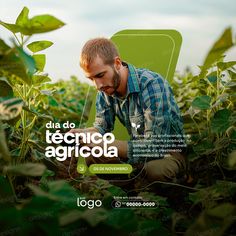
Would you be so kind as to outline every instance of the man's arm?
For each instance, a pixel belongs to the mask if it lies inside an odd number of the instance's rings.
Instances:
[[[94,127],[88,127],[90,128],[80,129],[72,129],[68,132],[73,133],[91,133],[100,132]]]

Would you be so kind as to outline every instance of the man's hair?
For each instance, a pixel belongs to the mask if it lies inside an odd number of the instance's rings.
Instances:
[[[88,66],[92,63],[94,59],[98,56],[103,60],[104,64],[108,64],[108,65],[113,63],[116,56],[120,56],[119,55],[118,51],[114,43],[110,40],[106,38],[95,38],[86,42],[82,49],[82,50],[80,58],[80,66],[84,69],[88,68]]]

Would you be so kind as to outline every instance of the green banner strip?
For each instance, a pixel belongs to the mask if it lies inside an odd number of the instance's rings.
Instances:
[[[132,171],[133,170],[131,165],[129,164],[93,164],[89,166],[89,171],[94,174],[130,174]]]

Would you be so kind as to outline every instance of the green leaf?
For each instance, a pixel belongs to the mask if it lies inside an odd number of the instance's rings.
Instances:
[[[232,66],[236,65],[236,61],[231,61],[229,62],[218,62],[217,64],[218,68],[222,71],[224,71],[229,68],[234,67]]]
[[[207,79],[212,83],[216,83],[217,81],[217,76],[213,76],[215,75],[211,76],[208,76]]]
[[[192,193],[190,193],[190,200],[194,202],[194,204],[199,203],[197,202],[202,202],[203,205],[206,204],[210,207],[210,205],[215,205],[215,202],[219,201],[219,199],[226,199],[231,198],[235,195],[236,191],[236,184],[235,182],[225,181],[221,181],[217,180],[215,184],[209,187],[200,189],[199,191]]]
[[[232,113],[230,110],[226,109],[222,109],[222,110],[217,111],[214,116],[211,122],[211,128],[212,132],[217,133],[225,132],[230,126],[230,117]]]
[[[110,192],[112,196],[127,196],[126,192],[121,188],[117,186],[112,185],[112,186],[107,188],[107,191]]]
[[[43,15],[34,16],[34,17],[30,19],[28,18],[29,10],[27,7],[24,7],[19,15],[16,20],[16,24],[5,23],[7,22],[0,21],[0,25],[1,25],[9,30],[14,33],[16,33],[20,32],[24,35],[32,35],[38,33],[42,33],[47,32],[58,29],[65,25],[65,23],[64,23],[55,17],[47,14]]]
[[[222,54],[223,54],[234,45],[233,43],[232,32],[231,28],[227,28],[220,37],[214,44],[213,46],[208,53],[204,61],[204,63],[201,69],[200,77],[204,77],[202,76],[204,75],[206,70],[214,63],[218,61],[218,60],[222,58]]]
[[[47,192],[43,190],[37,186],[30,184],[28,185],[30,189],[34,192],[35,195],[49,198],[49,199],[57,201],[61,201],[69,207],[73,209],[76,203],[76,200],[79,195],[75,189],[65,181],[63,180],[58,180],[56,181],[48,181],[48,187],[49,191]]]
[[[50,15],[44,14],[46,15],[40,15],[33,17],[30,21],[30,22],[32,26],[35,31],[36,32],[40,33],[47,32],[60,28],[65,25],[64,23],[55,17]]]
[[[61,208],[59,205],[58,207],[56,202],[44,197],[42,197],[34,196],[30,202],[28,201],[24,208],[22,209],[21,210],[20,214],[22,218],[22,227],[21,227],[23,232],[18,235],[33,235],[38,233],[36,232],[40,232],[41,235],[46,235],[50,236],[55,235],[61,235],[60,233],[60,229],[58,219],[58,215]]]
[[[63,180],[57,180],[59,181],[54,181],[48,182],[49,192],[49,193],[58,197],[62,199],[67,199],[65,200],[70,201],[71,200],[74,204],[76,200],[78,195],[75,189],[67,182]]]
[[[213,84],[217,82],[217,71],[214,71],[210,73],[207,75],[207,78],[209,81],[210,82]]]
[[[17,24],[12,24],[6,23],[2,21],[0,21],[0,25],[1,25],[13,33],[17,33],[20,32],[21,29],[20,26],[16,25]]]
[[[18,98],[12,98],[7,100],[6,100],[0,103],[0,120],[10,120],[16,118],[20,113],[22,109],[23,103],[22,99]]]
[[[9,166],[5,166],[3,169],[4,173],[16,175],[31,176],[42,176],[44,172],[46,169],[45,165],[38,163],[23,163],[25,164],[21,164]]]
[[[229,154],[228,161],[229,166],[235,168],[236,166],[236,150],[233,151]]]
[[[54,107],[58,107],[59,104],[58,103],[56,99],[55,99],[51,96],[48,97],[49,101],[49,105]]]
[[[216,208],[208,209],[204,210],[197,219],[187,230],[185,234],[186,236],[199,235],[216,236],[220,236],[227,235],[227,230],[233,223],[235,219],[234,218],[236,212],[236,208],[235,205],[228,203],[224,203],[222,204],[215,207]]]
[[[86,220],[92,227],[94,227],[100,223],[103,222],[107,219],[108,215],[108,214],[106,210],[101,208],[96,208],[98,209],[91,209],[93,210],[89,209],[87,210],[82,213],[81,218],[82,219]]]
[[[19,15],[16,20],[15,24],[19,26],[23,26],[27,24],[28,23],[28,19],[29,9],[26,7],[24,7]]]
[[[216,41],[206,57],[204,62],[204,66],[208,66],[211,65],[219,59],[222,55],[224,53],[234,45],[233,42],[232,36],[232,32],[231,28],[227,28],[223,33],[220,38]]]
[[[53,120],[53,117],[52,116],[37,112],[36,110],[32,108],[30,110],[27,106],[23,106],[23,109],[35,115],[39,118],[50,120]]]
[[[1,209],[2,209],[7,206],[9,207],[9,203],[11,205],[13,205],[15,199],[14,198],[14,194],[13,194],[11,186],[8,180],[8,178],[1,176],[0,177],[0,187],[1,185],[0,192],[0,203]]]
[[[138,222],[138,221],[134,213],[131,209],[117,209],[110,211],[108,217],[106,221],[106,223],[114,228],[119,229],[123,229],[129,232],[133,232],[133,231],[137,230]]]
[[[221,204],[221,205],[216,207],[212,209],[209,209],[207,212],[208,215],[211,216],[219,218],[223,220],[226,217],[233,215],[236,209],[236,207],[233,205],[229,203],[223,203],[225,204]]]
[[[20,157],[21,148],[19,147],[16,148],[10,151],[10,153],[13,158],[18,157],[16,158]]]
[[[192,103],[192,106],[195,108],[202,110],[208,109],[212,106],[210,105],[211,99],[212,98],[206,95],[202,96],[199,96],[194,99]]]
[[[16,207],[12,206],[10,208],[9,204],[5,204],[5,206],[3,207],[1,207],[0,217],[1,227],[1,232],[3,235],[7,233],[8,236],[10,231],[12,235],[13,231],[15,235],[22,235],[22,227],[19,227],[24,225],[23,220],[19,211]],[[14,215],[14,221],[12,221],[12,215]]]
[[[93,209],[91,210],[85,210],[84,212],[77,210],[73,210],[63,215],[59,218],[60,225],[63,226],[67,225],[82,219],[89,223],[92,227],[94,227],[100,223],[105,221],[107,217],[107,211],[104,209]]]
[[[43,71],[46,63],[46,55],[44,54],[36,54],[38,55],[33,55],[33,57],[36,63],[36,66],[39,71]]]
[[[36,41],[29,44],[27,46],[33,53],[44,50],[45,49],[53,45],[54,44],[50,41],[43,40],[45,41]]]
[[[236,81],[236,73],[231,70],[227,70],[227,71],[229,74],[231,79],[235,81]]]
[[[5,44],[4,41],[0,41],[0,55],[3,54],[0,58],[0,69],[3,73],[7,73],[7,76],[16,76],[18,80],[19,78],[24,84],[24,82],[30,85],[31,83],[31,79],[30,79],[33,73],[35,73],[35,64],[34,60],[31,56],[26,53],[25,53],[23,49],[19,47],[13,48],[12,49]]]
[[[81,219],[81,217],[83,213],[82,211],[76,210],[71,210],[71,211],[67,213],[62,215],[61,217],[60,215],[59,222],[60,226],[65,226],[69,224],[73,223],[80,219]]]
[[[29,20],[26,26],[27,27],[21,28],[21,32],[25,35],[32,35],[32,34],[48,32],[58,29],[65,25],[65,23],[64,23],[55,17],[47,14],[43,15],[39,15],[34,17],[30,19]]]
[[[26,70],[26,72],[31,78],[32,76],[36,71],[36,64],[33,57],[29,55],[25,52],[24,51],[22,48],[18,47],[16,49],[20,58],[25,66]]]
[[[202,141],[199,143],[193,146],[194,153],[195,151],[198,154],[202,154],[208,152],[208,151],[213,149],[214,147],[213,143],[209,141],[206,140]]]
[[[0,41],[0,55],[2,55],[6,54],[9,49],[11,49],[1,38]]]
[[[45,157],[45,153],[39,151],[35,149],[32,149],[32,155],[34,159],[38,161],[44,159]]]
[[[1,57],[0,58],[0,72],[1,70],[4,74],[6,73],[8,77],[12,76],[16,76],[20,81],[24,83],[25,82],[28,84],[30,84],[30,80],[26,72],[25,66],[24,66],[22,62],[12,49],[8,54]]]
[[[13,90],[11,86],[5,77],[0,77],[0,97],[9,97],[7,98],[13,97]]]
[[[46,191],[50,190],[48,188],[48,180],[47,178],[55,175],[55,172],[52,171],[47,169],[43,174],[40,180],[39,185],[42,189],[42,190]]]
[[[231,139],[236,140],[236,130],[233,130],[230,136]]]
[[[6,162],[10,162],[11,160],[11,158],[8,148],[6,141],[6,139],[3,126],[1,120],[0,121],[0,160],[1,158]],[[1,113],[0,116],[1,118]]]
[[[148,219],[139,223],[139,227],[138,231],[135,231],[139,234],[136,234],[141,236],[158,235],[163,235],[167,236],[170,235],[170,231],[169,233],[168,231],[161,222],[160,220],[154,220]]]
[[[41,84],[48,82],[51,82],[51,80],[48,76],[42,75],[34,75],[32,79],[34,85]]]

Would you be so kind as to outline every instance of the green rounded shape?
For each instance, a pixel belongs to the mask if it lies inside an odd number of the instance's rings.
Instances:
[[[89,171],[94,174],[130,174],[132,171],[133,170],[131,165],[129,164],[93,164],[89,166]]]

